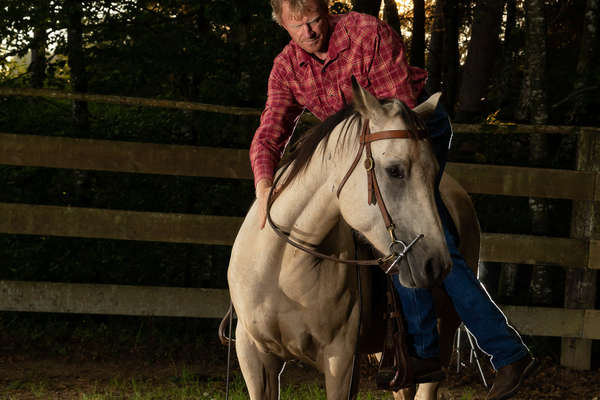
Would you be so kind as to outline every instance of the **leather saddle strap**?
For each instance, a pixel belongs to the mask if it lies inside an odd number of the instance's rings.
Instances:
[[[409,360],[406,336],[406,332],[403,320],[403,313],[395,289],[391,276],[386,276],[386,292],[387,304],[385,317],[386,319],[386,331],[377,380],[378,387],[384,389],[396,391],[401,388],[406,387],[414,383],[414,373],[411,364]]]
[[[392,309],[400,317],[391,318],[395,326],[394,345],[394,349],[396,365],[396,373],[394,377],[390,382],[390,387],[401,387],[414,381],[414,375],[412,367],[409,361],[405,327],[404,325],[403,318],[397,294],[392,281],[392,278],[388,276],[388,293],[390,293],[392,301]]]

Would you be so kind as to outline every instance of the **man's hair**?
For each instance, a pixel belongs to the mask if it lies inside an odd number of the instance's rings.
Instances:
[[[306,6],[307,0],[270,0],[273,12],[272,13],[272,17],[274,21],[281,25],[281,20],[282,6],[283,2],[288,2],[290,9],[294,14],[298,13],[299,14],[305,10]],[[316,0],[317,4],[322,10],[327,11],[328,9],[328,0]]]

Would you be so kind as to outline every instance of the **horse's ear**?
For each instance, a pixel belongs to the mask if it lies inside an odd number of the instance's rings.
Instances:
[[[416,106],[413,110],[416,113],[426,122],[434,112],[439,102],[440,98],[442,94],[441,92],[437,92],[432,95],[424,102]]]
[[[377,98],[369,92],[360,86],[353,74],[351,77],[353,92],[353,101],[355,110],[359,112],[363,117],[371,119],[375,119],[376,115],[381,111],[381,105]]]

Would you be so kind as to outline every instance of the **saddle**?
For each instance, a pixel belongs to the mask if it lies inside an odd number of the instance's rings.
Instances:
[[[443,288],[431,288],[436,314],[439,312],[446,317],[438,320],[438,329],[440,329],[440,357],[421,359],[411,354],[401,303],[392,279],[393,275],[377,273],[378,278],[375,293],[381,293],[385,287],[385,306],[381,297],[375,314],[381,323],[378,336],[384,343],[377,349],[382,352],[376,377],[376,384],[379,389],[395,391],[421,383],[441,381],[446,377],[441,365],[448,365],[451,356],[452,342],[459,320],[448,296]]]

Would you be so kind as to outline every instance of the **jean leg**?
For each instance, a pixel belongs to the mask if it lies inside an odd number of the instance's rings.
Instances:
[[[492,357],[491,362],[493,367],[497,370],[524,357],[529,351],[514,328],[509,325],[505,316],[491,298],[471,269],[467,265],[455,244],[455,240],[448,228],[448,213],[442,205],[444,211],[440,210],[442,217],[446,238],[453,263],[452,269],[443,282],[444,287],[452,301],[459,316],[467,328],[473,335],[479,347],[486,353]]]
[[[395,288],[399,296],[405,321],[409,341],[416,356],[422,358],[429,358],[439,356],[439,345],[437,327],[437,320],[433,308],[433,300],[430,290],[426,289],[422,289],[408,288],[401,285],[396,274],[393,278]]]

